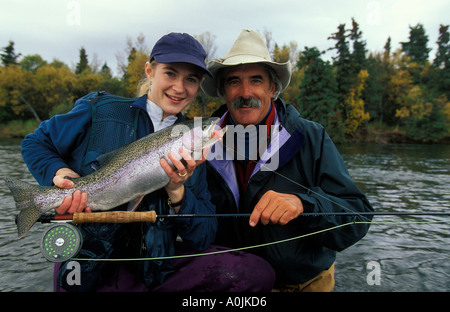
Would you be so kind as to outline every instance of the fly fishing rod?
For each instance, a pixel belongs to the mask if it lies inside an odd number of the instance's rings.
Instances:
[[[89,213],[79,212],[72,215],[44,215],[38,220],[42,223],[57,222],[70,222],[74,224],[91,223],[121,223],[144,222],[149,222],[154,223],[159,219],[186,218],[212,218],[235,217],[250,217],[251,213],[221,214],[167,214],[157,215],[155,211],[134,212],[126,211],[111,211],[107,212],[99,212]],[[440,212],[350,212],[321,212],[301,213],[298,217],[321,216],[399,216],[450,216],[450,213]]]
[[[71,215],[58,215],[54,214],[41,216],[39,220],[42,223],[57,223],[48,229],[44,234],[41,241],[41,252],[46,259],[52,262],[62,262],[70,259],[77,255],[81,248],[83,240],[82,236],[78,228],[72,224],[99,223],[123,223],[146,222],[154,223],[158,220],[177,218],[213,218],[236,217],[250,217],[251,213],[225,214],[169,214],[157,215],[155,211],[136,212],[124,211],[110,211],[102,212],[86,213],[82,212]],[[450,216],[450,213],[436,212],[352,212],[329,212],[303,213],[299,215],[300,217],[317,216],[353,216],[357,217],[378,216]]]

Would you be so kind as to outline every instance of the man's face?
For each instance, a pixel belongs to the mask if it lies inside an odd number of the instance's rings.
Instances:
[[[268,112],[275,92],[275,85],[271,83],[267,71],[259,64],[243,64],[228,69],[225,75],[222,95],[227,105],[229,111],[234,122],[246,126],[252,124],[259,124]]]

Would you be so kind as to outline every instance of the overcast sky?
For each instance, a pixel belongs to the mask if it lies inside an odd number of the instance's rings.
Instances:
[[[85,48],[91,61],[95,53],[98,60],[102,65],[106,61],[113,71],[117,70],[116,54],[125,50],[127,35],[134,40],[140,33],[144,34],[146,43],[149,48],[163,35],[169,32],[186,32],[192,35],[198,35],[208,31],[216,36],[215,42],[217,47],[216,57],[222,57],[228,50],[243,28],[271,32],[273,40],[281,46],[295,40],[300,49],[316,46],[322,51],[334,46],[334,41],[326,39],[336,31],[339,24],[344,23],[350,28],[352,16],[358,22],[369,51],[381,51],[388,37],[392,37],[392,49],[400,48],[400,42],[408,40],[410,26],[422,23],[429,38],[430,57],[434,58],[439,28],[439,24],[450,25],[450,0],[354,0],[350,1],[328,0],[196,0],[47,0],[32,1],[28,0],[1,0],[0,23],[0,47],[6,47],[10,39],[14,41],[16,52],[23,55],[39,54],[50,63],[55,57],[72,67],[78,62],[80,46]]]

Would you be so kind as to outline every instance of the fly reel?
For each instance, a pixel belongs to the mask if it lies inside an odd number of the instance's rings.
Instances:
[[[81,248],[82,244],[82,236],[79,231],[78,228],[73,225],[66,223],[60,223],[62,224],[57,224],[49,228],[43,235],[40,246],[41,252],[46,259],[52,262],[63,262],[77,255]]]

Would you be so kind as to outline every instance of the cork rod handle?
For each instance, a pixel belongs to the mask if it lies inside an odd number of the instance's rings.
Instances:
[[[83,213],[74,213],[72,222],[75,224],[88,223],[121,223],[144,222],[149,222],[154,223],[156,220],[156,215],[155,211],[136,212],[126,211],[113,211],[109,212],[105,212]]]

